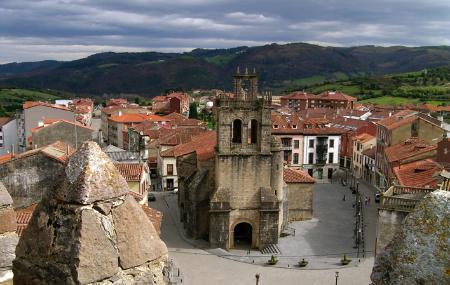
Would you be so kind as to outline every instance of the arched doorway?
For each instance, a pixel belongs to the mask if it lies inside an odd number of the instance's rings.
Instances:
[[[234,247],[237,248],[247,248],[245,249],[251,248],[252,244],[252,227],[249,223],[243,222],[238,224],[237,224],[234,229]]]

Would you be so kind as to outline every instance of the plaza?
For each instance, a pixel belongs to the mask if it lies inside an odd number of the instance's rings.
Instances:
[[[339,272],[338,281],[344,284],[369,284],[371,271],[373,263],[373,253],[375,238],[377,205],[374,201],[375,190],[361,183],[359,189],[362,197],[370,197],[371,202],[364,206],[365,241],[364,248],[354,248],[355,244],[354,236],[355,210],[352,206],[355,202],[355,197],[348,188],[334,182],[334,184],[316,184],[314,190],[314,213],[313,220],[290,223],[289,227],[292,234],[281,238],[277,246],[279,251],[276,255],[279,261],[275,266],[268,266],[267,262],[271,254],[263,254],[259,251],[255,250],[248,251],[243,249],[226,251],[221,249],[210,249],[207,242],[202,240],[191,240],[184,235],[183,225],[179,222],[176,193],[156,193],[156,201],[151,203],[151,207],[158,209],[164,213],[161,237],[169,248],[170,256],[177,266],[181,269],[183,284],[255,284],[255,274],[260,273],[260,284],[322,284],[335,281],[335,273]],[[340,265],[340,260],[344,254],[353,261],[347,266]],[[303,257],[310,263],[304,268],[299,268],[297,264]]]

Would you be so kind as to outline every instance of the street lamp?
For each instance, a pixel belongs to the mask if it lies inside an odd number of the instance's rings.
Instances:
[[[258,273],[255,275],[256,279],[256,285],[260,284],[259,283],[260,274]]]
[[[335,272],[335,276],[336,280],[335,278],[336,282],[335,285],[339,284],[338,283],[339,272]]]

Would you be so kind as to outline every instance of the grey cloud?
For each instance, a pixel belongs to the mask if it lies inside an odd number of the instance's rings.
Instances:
[[[245,1],[231,0],[42,0],[1,0],[0,8],[0,62],[48,59],[47,58],[66,60],[83,57],[92,53],[104,51],[141,51],[148,50],[171,51],[185,51],[196,47],[211,48],[219,48],[243,45],[259,45],[274,42],[306,42],[342,46],[369,44],[382,45],[450,45],[450,1],[446,0],[362,0],[358,1],[350,0],[249,0]]]

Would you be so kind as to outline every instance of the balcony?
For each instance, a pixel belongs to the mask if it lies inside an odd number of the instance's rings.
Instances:
[[[316,147],[316,164],[322,165],[326,164],[328,151],[328,145],[326,144],[318,144]]]
[[[401,186],[391,186],[388,190],[383,193],[381,197],[380,209],[388,210],[392,210],[404,212],[411,212],[415,207],[418,202],[420,202],[425,195],[435,190],[430,188],[409,187]]]

